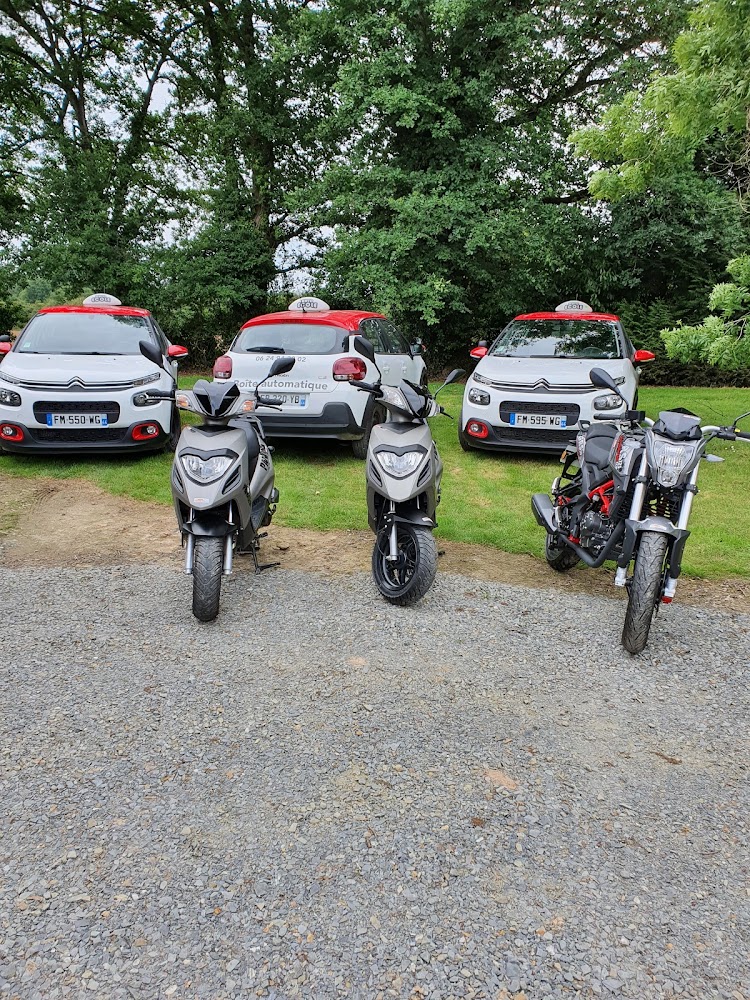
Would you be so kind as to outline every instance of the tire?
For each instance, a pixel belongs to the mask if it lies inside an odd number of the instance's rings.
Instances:
[[[193,593],[192,610],[195,617],[199,620],[205,622],[214,620],[218,613],[223,567],[224,539],[200,536],[195,538],[193,570]]]
[[[563,543],[555,544],[559,537],[558,533],[554,536],[547,533],[545,541],[545,555],[548,565],[554,570],[561,573],[566,572],[570,570],[577,565],[580,560],[575,551]]]
[[[386,560],[389,550],[389,529],[383,528],[377,536],[372,555],[372,571],[374,580],[380,592],[389,602],[401,606],[413,605],[426,594],[434,581],[436,575],[438,558],[437,544],[430,529],[399,523],[397,527],[398,549],[405,563],[394,570]]]
[[[383,411],[378,407],[373,407],[371,418],[365,427],[365,431],[363,437],[357,440],[351,441],[352,450],[354,457],[360,460],[364,460],[367,456],[370,438],[373,426],[378,423],[382,422],[383,416]]]
[[[164,452],[168,452],[175,453],[181,433],[181,416],[180,411],[175,405],[172,410],[170,435],[164,447]]]
[[[463,415],[461,411],[458,426],[458,438],[461,449],[466,452],[474,450],[470,444],[469,440],[463,431]]]
[[[640,539],[630,591],[628,605],[622,635],[622,644],[629,653],[636,654],[642,652],[646,645],[656,604],[660,594],[662,584],[664,563],[669,541],[667,534],[657,532],[642,532]]]

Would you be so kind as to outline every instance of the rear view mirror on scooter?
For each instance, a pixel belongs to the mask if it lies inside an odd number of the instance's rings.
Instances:
[[[589,373],[590,380],[595,387],[607,389],[624,399],[620,390],[611,375],[603,369],[599,368],[592,368]]]
[[[361,355],[374,364],[376,364],[375,353],[372,343],[367,339],[361,336],[355,336],[353,343],[354,349]]]
[[[455,369],[449,373],[444,382],[433,395],[437,397],[438,393],[448,385],[456,381],[465,374],[465,370],[461,369]]]
[[[139,349],[141,354],[160,368],[164,367],[162,354],[159,348],[155,345],[142,339],[139,343]]]
[[[295,357],[281,357],[274,361],[268,374],[267,378],[271,378],[289,372],[295,365]]]

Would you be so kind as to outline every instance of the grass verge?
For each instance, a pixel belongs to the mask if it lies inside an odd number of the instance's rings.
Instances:
[[[464,386],[450,386],[441,396],[441,402],[457,420],[439,417],[432,421],[434,435],[444,463],[443,499],[438,512],[438,535],[456,541],[488,544],[504,551],[542,556],[544,536],[531,514],[530,497],[533,492],[547,490],[559,464],[555,459],[461,451],[456,431]],[[282,494],[276,521],[287,526],[316,529],[362,529],[367,528],[363,462],[353,459],[349,447],[338,443],[278,441],[274,458],[278,488]],[[689,574],[710,577],[750,574],[750,444],[714,442],[709,449],[727,460],[721,464],[703,463],[691,525],[692,535],[686,550],[684,569]],[[0,473],[27,477],[84,478],[117,495],[171,504],[169,481],[170,455],[131,458],[47,458],[0,455]],[[652,418],[661,410],[681,405],[700,415],[704,422],[727,423],[750,408],[750,389],[698,389],[643,387],[640,394],[640,404]],[[183,383],[190,386],[196,379],[186,378]]]

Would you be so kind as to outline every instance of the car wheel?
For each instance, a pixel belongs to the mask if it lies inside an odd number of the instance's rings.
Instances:
[[[164,452],[175,452],[181,433],[181,416],[180,411],[175,405],[172,410],[170,433],[166,444],[164,448]]]
[[[355,458],[362,460],[366,458],[372,429],[374,425],[383,421],[384,415],[384,411],[379,407],[374,407],[370,419],[365,427],[365,432],[362,438],[351,442],[352,452]]]

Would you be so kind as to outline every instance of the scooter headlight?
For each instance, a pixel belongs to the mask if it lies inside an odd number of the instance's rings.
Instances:
[[[413,450],[400,454],[390,451],[382,450],[375,453],[379,463],[386,472],[392,476],[400,478],[406,477],[416,470],[424,457],[424,452]]]
[[[180,459],[184,469],[191,478],[202,483],[210,483],[221,477],[225,473],[235,460],[237,456],[216,456],[205,458],[195,454],[183,454]]]

